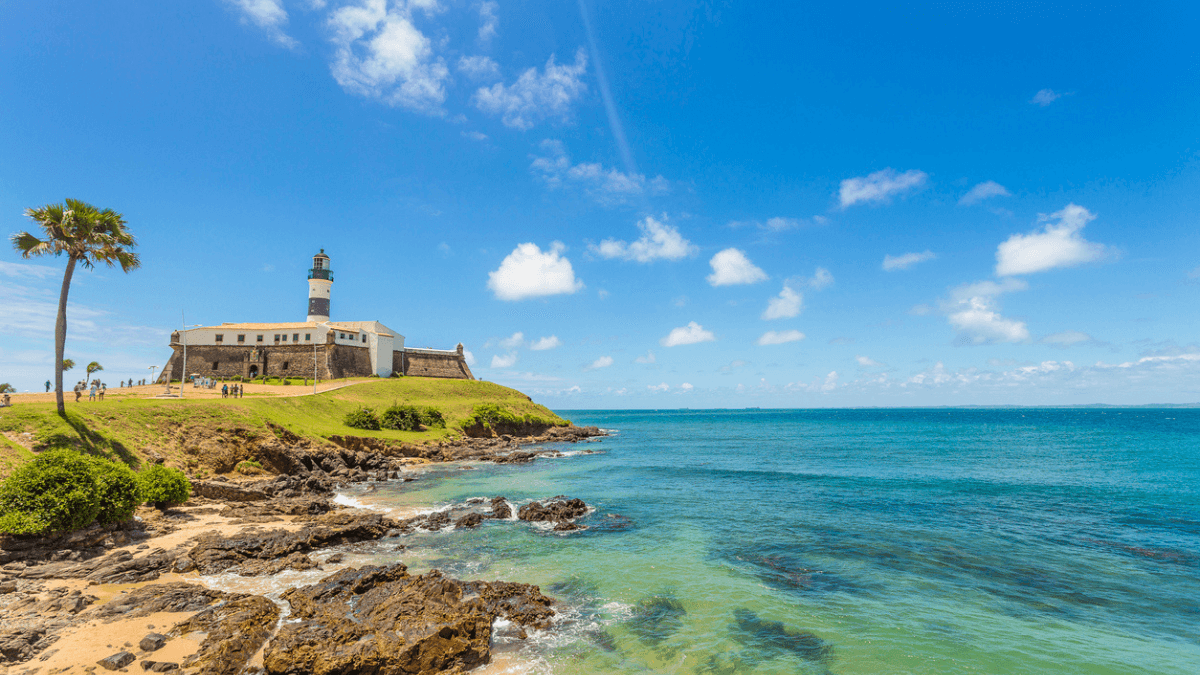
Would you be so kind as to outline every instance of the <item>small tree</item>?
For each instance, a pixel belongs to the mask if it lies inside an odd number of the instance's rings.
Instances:
[[[25,231],[12,235],[11,240],[14,247],[25,258],[49,255],[60,256],[65,253],[67,260],[59,301],[55,332],[56,392],[57,410],[60,416],[66,416],[62,376],[67,323],[66,312],[69,289],[76,265],[81,264],[86,268],[93,268],[98,261],[111,266],[119,265],[126,273],[141,266],[138,255],[130,250],[136,246],[136,240],[125,228],[126,222],[122,215],[110,209],[101,210],[94,206],[78,200],[67,199],[64,204],[51,204],[39,208],[26,210],[25,215],[37,223],[42,231],[41,237]]]
[[[91,379],[91,375],[95,372],[103,371],[104,369],[102,365],[95,361],[89,363],[86,367],[86,371],[87,377],[90,382]]]
[[[12,385],[8,383],[0,383],[0,394],[9,393],[16,393],[16,389]]]

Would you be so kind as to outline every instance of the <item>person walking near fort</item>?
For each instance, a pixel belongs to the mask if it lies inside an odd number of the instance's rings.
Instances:
[[[97,387],[95,383],[92,383],[89,389],[89,401],[95,401],[97,394]]]
[[[99,394],[99,400],[103,402],[107,387],[105,383],[101,383],[98,394]]]
[[[49,379],[45,382],[46,392],[48,394],[52,385],[52,384]]]
[[[228,398],[229,388],[229,386],[230,385],[226,384],[222,386],[222,398]]]
[[[74,388],[75,397],[75,401],[79,403],[82,393],[82,384],[77,383]]]

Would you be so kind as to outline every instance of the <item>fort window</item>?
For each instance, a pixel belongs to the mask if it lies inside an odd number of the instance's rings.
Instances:
[[[280,335],[278,334],[274,334],[274,341],[278,342],[280,339]]]
[[[258,336],[257,334],[256,341],[259,342],[263,342],[263,337],[265,337],[261,334],[259,334]]]
[[[288,370],[289,368],[289,362],[284,360],[282,368],[284,370]]]
[[[219,343],[224,341],[223,340],[223,334],[216,334],[215,337],[215,341]]]
[[[243,334],[237,336],[237,342],[240,343],[244,343],[245,339],[245,335]]]
[[[212,370],[216,372],[219,368],[219,362],[215,361],[212,364]]]
[[[367,338],[366,334],[363,334],[362,337],[362,342],[365,343],[367,342]]]
[[[289,339],[288,338],[287,334],[283,334],[282,337],[282,341],[286,341],[285,342]]]
[[[311,334],[305,334],[305,341],[311,341]]]
[[[293,342],[295,342],[299,341],[299,334],[297,333],[295,334],[293,334]]]

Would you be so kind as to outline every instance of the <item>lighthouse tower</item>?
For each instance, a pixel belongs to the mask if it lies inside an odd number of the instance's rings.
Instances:
[[[330,298],[333,279],[333,274],[330,268],[330,259],[321,248],[320,252],[313,257],[313,264],[308,275],[308,322],[324,322],[330,320]]]

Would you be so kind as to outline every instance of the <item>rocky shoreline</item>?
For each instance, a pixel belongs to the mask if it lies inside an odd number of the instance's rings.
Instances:
[[[225,674],[462,673],[489,662],[493,625],[500,618],[523,639],[527,630],[548,628],[554,601],[527,583],[460,581],[435,571],[412,576],[404,565],[345,567],[340,554],[323,551],[334,546],[399,538],[418,530],[477,527],[487,520],[525,520],[565,533],[586,528],[576,521],[590,509],[580,500],[559,496],[514,508],[503,496],[475,500],[454,509],[400,519],[335,503],[335,491],[351,484],[414,480],[412,465],[465,460],[519,463],[560,454],[544,444],[582,441],[604,435],[597,427],[555,427],[540,436],[465,438],[424,446],[393,445],[353,436],[330,438],[334,445],[319,444],[276,431],[268,447],[257,448],[270,477],[193,480],[193,498],[183,506],[162,511],[143,506],[135,519],[109,528],[96,526],[58,538],[2,538],[0,547],[0,675],[147,671]],[[280,603],[262,595],[216,591],[197,582],[199,577],[220,574],[254,577],[275,575],[286,570],[331,572],[317,583],[287,590]]]

